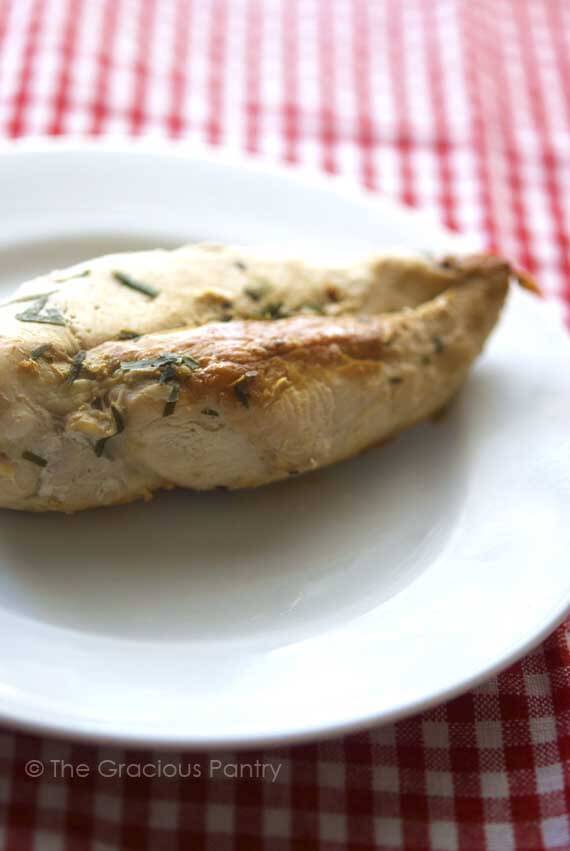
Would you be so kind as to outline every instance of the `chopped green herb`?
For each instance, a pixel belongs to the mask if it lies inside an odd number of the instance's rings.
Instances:
[[[177,375],[176,369],[171,363],[167,364],[161,369],[159,383],[161,384],[165,384],[175,379]]]
[[[95,455],[98,457],[102,456],[105,446],[107,442],[110,438],[110,437],[105,437],[100,439],[96,441],[94,448]]]
[[[51,348],[51,344],[43,344],[36,348],[31,352],[30,356],[32,360],[36,361],[43,357]]]
[[[278,302],[274,303],[271,303],[266,306],[263,312],[262,317],[274,320],[278,319],[285,318],[289,316],[289,312],[284,308],[282,302]]]
[[[144,294],[153,299],[159,295],[159,290],[150,284],[138,280],[124,272],[116,270],[112,272],[113,278],[123,285]]]
[[[427,365],[431,363],[431,358],[428,356],[423,355],[421,361],[423,365]]]
[[[234,305],[232,301],[228,300],[223,300],[220,304],[222,311],[221,315],[219,316],[218,321],[224,322],[231,321],[233,317],[231,312]]]
[[[15,318],[24,322],[32,322],[62,326],[66,324],[65,320],[61,313],[55,308],[46,308],[49,296],[44,296],[37,299],[34,304],[21,313],[17,314]]]
[[[62,277],[54,278],[53,280],[58,283],[63,283],[72,280],[76,279],[83,278],[91,274],[91,269],[86,269],[81,272]]]
[[[308,311],[316,314],[323,315],[325,311],[321,305],[311,303],[303,305],[301,309],[304,311]]]
[[[200,365],[191,355],[180,355],[173,353],[166,353],[155,358],[120,362],[120,368],[125,372],[161,370],[167,366],[185,366],[192,370],[198,369]]]
[[[173,383],[171,386],[170,392],[166,403],[163,410],[163,417],[167,417],[173,414],[175,410],[177,402],[179,398],[180,392],[180,387],[178,383]]]
[[[182,364],[193,370],[199,369],[200,365],[196,359],[189,355],[181,355]]]
[[[244,293],[250,298],[254,301],[258,301],[262,299],[262,294],[261,290],[253,287],[244,287]]]
[[[444,351],[445,346],[442,340],[439,336],[434,336],[433,339],[434,351],[439,354],[440,353]]]
[[[42,468],[47,466],[47,460],[33,452],[25,450],[27,451],[22,452],[22,458]]]
[[[219,417],[219,412],[211,408],[206,408],[202,409],[201,413],[207,416],[215,417]]]
[[[150,371],[159,369],[163,366],[172,362],[169,358],[163,359],[158,357],[154,359],[146,359],[127,361],[122,361],[119,368],[125,372],[142,371]]]
[[[116,431],[112,434],[97,440],[94,446],[94,452],[97,457],[101,457],[104,451],[107,441],[124,431],[125,426],[123,416],[117,407],[113,404],[110,405],[111,411],[115,423]]]
[[[403,382],[403,378],[400,376],[393,376],[389,378],[390,385],[391,384],[399,384]]]
[[[234,386],[234,392],[237,398],[241,403],[244,407],[249,408],[249,394],[248,389],[243,380],[235,385]]]
[[[244,294],[245,294],[254,301],[259,301],[269,293],[272,287],[267,283],[263,281],[258,282],[255,282],[251,285],[244,288]]]
[[[240,260],[236,260],[235,262],[234,260],[234,266],[240,270],[240,271],[245,272],[247,271],[247,267],[245,263],[244,262]]]
[[[126,329],[124,329],[119,332],[118,336],[118,340],[127,340],[138,339],[142,334]]]
[[[111,404],[111,413],[112,413],[116,428],[115,434],[120,434],[125,429],[124,421],[123,417],[119,409],[113,404]]]
[[[66,378],[66,383],[72,383],[79,378],[83,364],[85,360],[86,356],[86,351],[80,351],[73,357],[70,370]]]
[[[241,376],[233,385],[234,392],[236,397],[244,407],[249,408],[250,392],[249,383],[256,377],[257,373],[250,371]]]

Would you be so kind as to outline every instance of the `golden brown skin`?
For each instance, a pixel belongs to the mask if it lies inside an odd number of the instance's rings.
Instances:
[[[199,489],[253,487],[326,465],[360,452],[440,410],[456,392],[496,322],[507,293],[511,269],[505,261],[491,257],[445,258],[439,262],[406,258],[379,258],[342,270],[318,270],[295,261],[263,264],[263,282],[274,291],[254,299],[243,290],[253,285],[247,279],[236,285],[234,271],[247,266],[257,282],[261,274],[251,253],[205,247],[205,286],[193,285],[181,299],[180,286],[161,307],[136,290],[117,291],[128,301],[132,326],[148,328],[148,309],[154,310],[153,324],[160,333],[146,333],[136,339],[116,340],[125,323],[124,306],[113,304],[106,325],[83,320],[109,290],[109,267],[102,266],[100,291],[89,291],[90,306],[82,314],[80,301],[74,302],[73,323],[60,326],[29,322],[18,337],[5,334],[0,345],[0,366],[9,377],[0,388],[0,505],[8,508],[69,511],[149,497],[157,489],[178,486]],[[200,312],[211,299],[209,254],[213,255],[227,321],[207,321]],[[66,317],[66,308],[78,294],[57,293],[48,300]],[[5,327],[18,329],[18,304],[8,305]],[[175,309],[177,321],[195,326],[166,331]],[[224,256],[232,286],[225,285],[219,255]],[[281,307],[266,309],[269,296]],[[195,262],[200,247],[191,250]]]

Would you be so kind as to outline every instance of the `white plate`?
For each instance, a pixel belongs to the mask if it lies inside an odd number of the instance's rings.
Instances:
[[[570,346],[551,308],[517,291],[496,334],[450,415],[441,422],[419,427],[391,445],[325,471],[248,493],[162,494],[150,505],[137,504],[67,517],[0,513],[0,720],[53,733],[97,739],[168,746],[230,746],[298,740],[395,719],[463,690],[519,657],[558,623],[570,603],[570,498]],[[110,250],[177,244],[196,238],[301,245],[314,253],[363,252],[400,244],[411,250],[454,250],[464,244],[423,217],[335,182],[177,146],[49,144],[36,142],[0,152],[0,283],[6,291],[32,274]]]

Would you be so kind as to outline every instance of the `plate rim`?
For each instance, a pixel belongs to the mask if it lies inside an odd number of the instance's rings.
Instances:
[[[491,665],[451,687],[427,698],[398,707],[391,711],[371,714],[322,728],[255,736],[220,736],[215,739],[198,739],[183,735],[168,736],[151,732],[143,736],[103,731],[85,724],[72,729],[63,722],[26,719],[6,711],[0,705],[0,723],[20,732],[69,741],[104,746],[157,749],[171,752],[189,749],[198,752],[233,750],[237,751],[248,750],[253,748],[266,749],[314,743],[373,730],[422,713],[462,695],[504,671],[530,653],[558,628],[570,614],[570,599],[558,607],[554,608],[552,616],[546,619],[542,629]]]

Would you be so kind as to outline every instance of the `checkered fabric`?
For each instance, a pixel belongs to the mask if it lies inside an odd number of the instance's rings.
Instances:
[[[132,135],[193,139],[342,174],[368,187],[427,210],[448,225],[477,235],[536,275],[549,296],[570,307],[570,2],[566,0],[0,0],[0,136],[8,138],[31,134]],[[0,733],[0,836],[3,849],[94,849],[253,851],[366,851],[371,848],[446,851],[570,850],[570,635],[568,622],[527,658],[476,690],[424,714],[365,733],[314,745],[236,754],[160,753],[67,744],[5,730]],[[26,776],[29,760],[43,760],[43,776]]]

